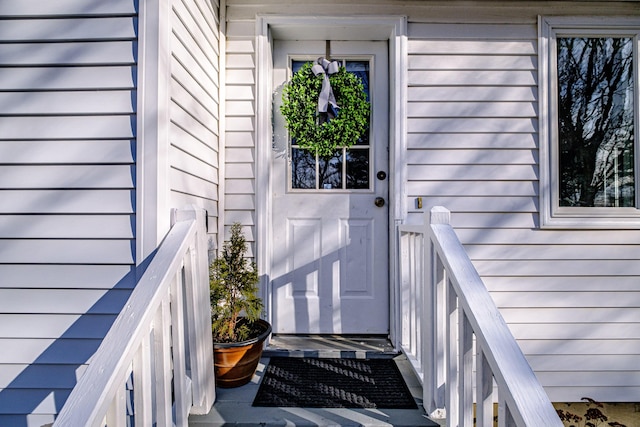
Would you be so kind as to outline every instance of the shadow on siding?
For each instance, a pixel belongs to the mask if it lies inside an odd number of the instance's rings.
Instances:
[[[153,255],[137,268],[132,266],[131,271],[101,297],[86,313],[81,316],[33,362],[10,382],[7,387],[0,391],[0,426],[25,427],[41,426],[53,422],[55,416],[62,408],[89,361],[100,345],[103,339],[118,315],[104,315],[105,307],[112,313],[119,313],[126,303],[132,291],[131,283],[136,283],[153,257]],[[96,328],[96,318],[101,319]]]

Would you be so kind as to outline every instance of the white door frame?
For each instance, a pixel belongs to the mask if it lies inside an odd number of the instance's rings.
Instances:
[[[406,168],[405,156],[406,150],[407,46],[407,19],[403,16],[307,16],[257,15],[256,20],[256,121],[255,132],[256,154],[256,255],[261,281],[262,296],[267,305],[266,310],[270,321],[272,314],[268,287],[270,282],[270,261],[272,254],[271,205],[271,192],[270,159],[272,144],[272,51],[274,38],[305,40],[389,40],[389,74],[390,78],[389,97],[389,215],[390,337],[393,343],[397,344],[399,320],[398,299],[396,294],[397,274],[397,225],[403,222],[406,214],[406,188],[405,184]]]

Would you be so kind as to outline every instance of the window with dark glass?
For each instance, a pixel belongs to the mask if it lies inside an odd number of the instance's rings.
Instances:
[[[635,100],[634,87],[634,39],[630,37],[557,37],[557,91],[558,185],[559,207],[634,207],[636,198],[635,189],[634,132]]]
[[[340,190],[370,189],[371,183],[370,159],[371,153],[370,136],[368,132],[350,148],[339,149],[330,157],[321,157],[296,145],[295,140],[291,140],[291,163],[290,176],[291,188],[295,190],[317,190],[321,191]],[[332,58],[332,60],[336,60],[350,72],[361,78],[368,99],[370,99],[369,79],[370,75],[369,61],[355,60],[343,60]],[[305,61],[292,61],[292,73],[296,72],[301,68]]]

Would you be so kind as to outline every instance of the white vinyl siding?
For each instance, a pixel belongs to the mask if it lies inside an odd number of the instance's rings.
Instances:
[[[255,200],[255,128],[255,59],[253,33],[254,29],[250,24],[245,25],[227,22],[226,64],[226,92],[225,106],[226,112],[225,121],[226,133],[225,146],[225,228],[238,221],[244,226],[243,230],[248,241],[253,243],[256,223]],[[249,246],[250,255],[253,256],[253,245]]]
[[[136,282],[135,266],[144,262],[136,259],[136,226],[157,220],[151,216],[136,222],[136,187],[138,183],[136,160],[146,162],[137,151],[138,63],[138,1],[129,0],[62,0],[51,3],[27,0],[0,5],[0,349],[0,425],[40,426],[52,422],[109,327],[126,302]],[[218,3],[205,0],[173,1],[170,6],[169,46],[171,79],[167,88],[169,121],[160,123],[168,129],[168,161],[159,192],[169,192],[169,208],[195,204],[207,210],[212,243],[215,239],[218,212],[219,44]],[[153,193],[158,182],[145,182],[145,190]],[[150,118],[155,113],[154,106],[142,103]],[[156,213],[169,217],[169,211]]]
[[[576,401],[585,396],[607,401],[634,401],[640,397],[640,373],[630,360],[640,352],[638,301],[640,293],[629,276],[638,280],[640,252],[637,233],[613,232],[581,232],[540,230],[537,77],[537,28],[534,20],[527,24],[498,26],[484,25],[447,25],[411,24],[409,35],[408,177],[407,186],[408,206],[413,207],[415,198],[422,197],[425,209],[440,204],[452,210],[452,221],[468,252],[540,380],[553,401]],[[421,211],[410,208],[409,221]]]
[[[500,226],[504,215],[512,225],[532,226],[537,221],[537,165],[536,132],[537,128],[536,75],[537,29],[531,25],[466,25],[463,33],[457,25],[412,23],[409,27],[408,151],[407,194],[411,220],[415,197],[424,197],[425,207],[442,205],[452,210],[454,222],[458,212],[463,213],[470,226],[478,226],[474,215],[481,215],[481,220]]]
[[[607,401],[638,401],[640,397],[640,371],[635,361],[640,353],[639,285],[640,275],[640,233],[636,231],[573,231],[540,229],[538,63],[538,35],[537,20],[539,15],[626,16],[639,13],[635,2],[523,2],[459,3],[447,1],[393,3],[378,0],[366,5],[368,15],[407,15],[409,23],[408,56],[407,128],[406,179],[403,183],[407,222],[418,222],[429,207],[440,204],[452,210],[452,222],[519,343],[553,401],[577,401],[584,396]],[[226,223],[238,220],[250,226],[262,212],[255,212],[255,83],[255,14],[331,15],[345,16],[362,14],[362,2],[325,5],[302,3],[261,3],[232,0],[227,2],[227,102]],[[416,209],[416,197],[423,197],[423,209]]]
[[[180,208],[188,204],[194,204],[206,210],[208,215],[208,230],[211,235],[210,241],[212,246],[217,234],[218,200],[219,98],[219,40],[218,3],[205,0],[173,1],[171,9],[171,80],[169,89],[170,97],[169,114],[170,118],[169,131],[170,149],[168,154],[170,165],[169,185],[171,189],[170,202],[172,207]]]
[[[132,272],[135,251],[134,208],[135,199],[136,11],[133,1],[66,0],[52,3],[37,1],[4,2],[0,8],[4,18],[0,23],[0,201],[0,374],[0,425],[40,425],[51,422],[110,325],[126,301],[134,284]]]

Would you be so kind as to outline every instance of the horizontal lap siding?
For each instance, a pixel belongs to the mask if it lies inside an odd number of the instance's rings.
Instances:
[[[64,0],[52,3],[29,0],[0,3],[0,346],[0,425],[39,425],[52,422],[84,367],[127,299],[135,282],[132,272],[135,250],[135,147],[137,50],[136,7],[133,1]]]
[[[254,17],[247,20],[236,21],[232,19],[227,22],[226,67],[226,117],[225,210],[225,224],[227,228],[235,222],[240,222],[244,227],[245,236],[250,243],[254,241],[256,220],[255,199],[256,184],[255,117],[256,110],[255,101],[256,65],[254,32],[255,28]],[[253,245],[250,245],[250,255],[253,256]],[[227,13],[234,14],[232,7]]]
[[[640,234],[635,231],[564,231],[539,230],[539,183],[537,78],[537,31],[534,18],[528,24],[523,13],[522,24],[505,26],[411,23],[409,29],[407,194],[410,221],[418,220],[417,215],[435,205],[442,205],[452,210],[452,222],[511,329],[553,401],[575,401],[584,396],[613,401],[637,401],[640,397],[640,372],[637,366],[637,356],[640,352],[640,288],[637,284],[640,274]],[[422,197],[425,209],[415,209],[415,197]]]
[[[219,36],[218,7],[217,3],[204,0],[181,1],[177,0],[172,2],[171,15],[171,60],[170,105],[169,109],[170,121],[169,137],[170,141],[170,168],[171,205],[180,208],[187,204],[194,204],[207,210],[209,216],[208,229],[211,235],[210,242],[215,242],[217,230],[218,203],[219,98]]]

